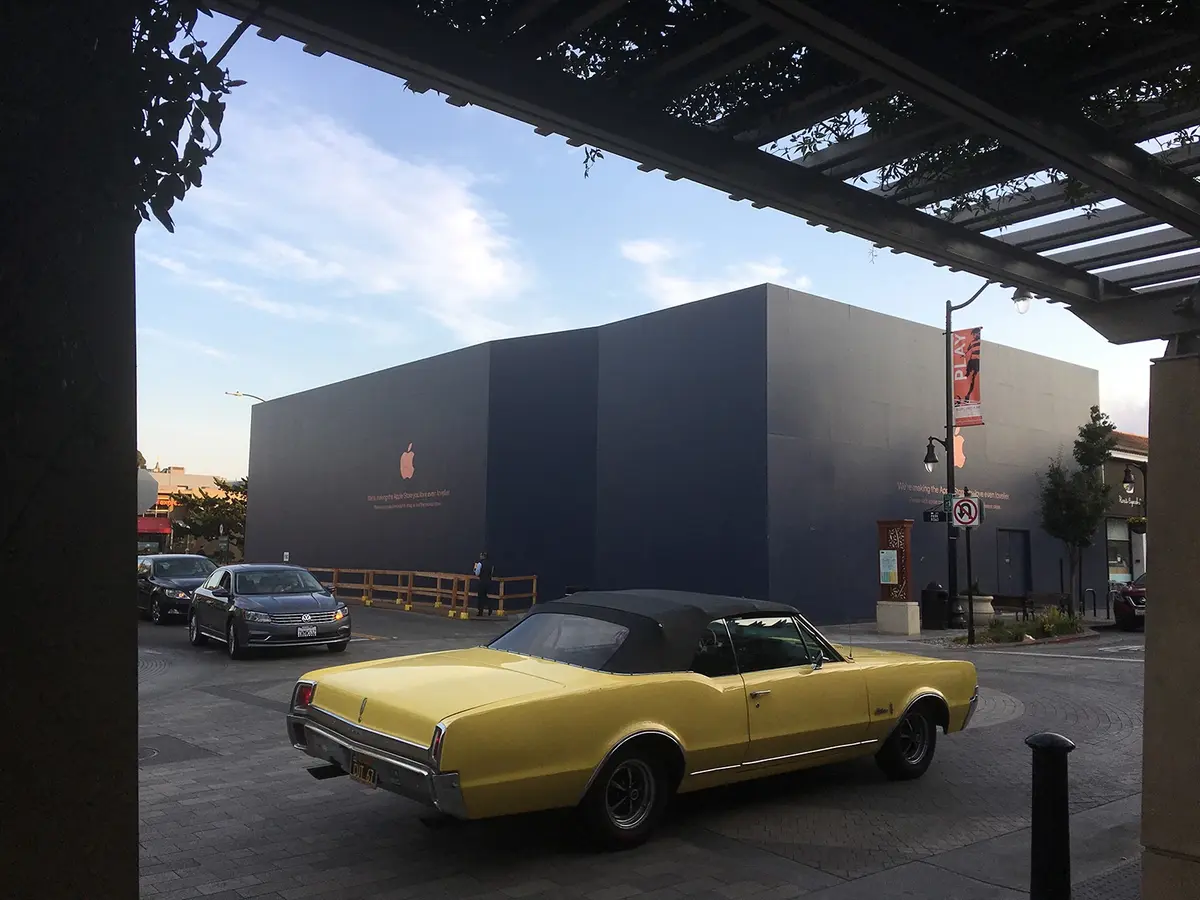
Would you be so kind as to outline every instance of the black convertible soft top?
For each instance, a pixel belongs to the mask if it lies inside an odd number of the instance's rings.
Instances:
[[[583,616],[611,622],[629,628],[629,636],[603,667],[604,671],[622,674],[638,674],[686,671],[691,667],[700,641],[710,623],[716,619],[758,615],[795,616],[799,612],[791,606],[774,602],[679,591],[639,589],[619,591],[587,591],[534,606],[525,617],[557,613]]]

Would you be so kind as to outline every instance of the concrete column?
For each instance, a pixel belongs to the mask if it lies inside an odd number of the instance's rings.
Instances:
[[[0,686],[6,731],[0,774],[0,897],[42,900],[131,900],[138,895],[136,616],[135,612],[135,377],[133,136],[141,104],[130,49],[134,18],[132,4],[120,0],[80,3],[69,0],[0,3],[0,211],[0,397],[0,458],[5,482],[0,507],[0,582],[6,619],[0,637]]]
[[[1194,900],[1200,896],[1200,720],[1197,710],[1200,658],[1196,651],[1196,635],[1200,620],[1200,473],[1200,354],[1167,357],[1152,364],[1150,438],[1154,456],[1154,476],[1150,479],[1147,518],[1153,524],[1156,546],[1155,564],[1147,573],[1147,599],[1142,840],[1145,849],[1142,897],[1158,900]]]

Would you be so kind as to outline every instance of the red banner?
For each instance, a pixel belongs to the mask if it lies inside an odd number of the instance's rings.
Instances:
[[[953,412],[955,427],[962,427],[984,424],[981,407],[980,362],[981,327],[952,331]]]

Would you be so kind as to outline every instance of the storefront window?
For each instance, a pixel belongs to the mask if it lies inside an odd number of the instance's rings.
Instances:
[[[1108,574],[1110,583],[1126,583],[1132,580],[1133,575],[1131,565],[1132,553],[1128,523],[1126,519],[1109,518],[1107,522],[1107,538]]]

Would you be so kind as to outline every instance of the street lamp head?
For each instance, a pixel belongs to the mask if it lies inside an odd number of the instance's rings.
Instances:
[[[927,446],[927,451],[924,460],[924,467],[927,472],[932,473],[938,462],[938,457],[932,439]]]
[[[1123,490],[1128,494],[1132,494],[1135,489],[1135,480],[1131,468],[1128,464],[1125,468],[1122,484]]]
[[[1012,298],[1018,314],[1023,315],[1029,311],[1032,302],[1033,296],[1029,290],[1023,288],[1016,289]]]

